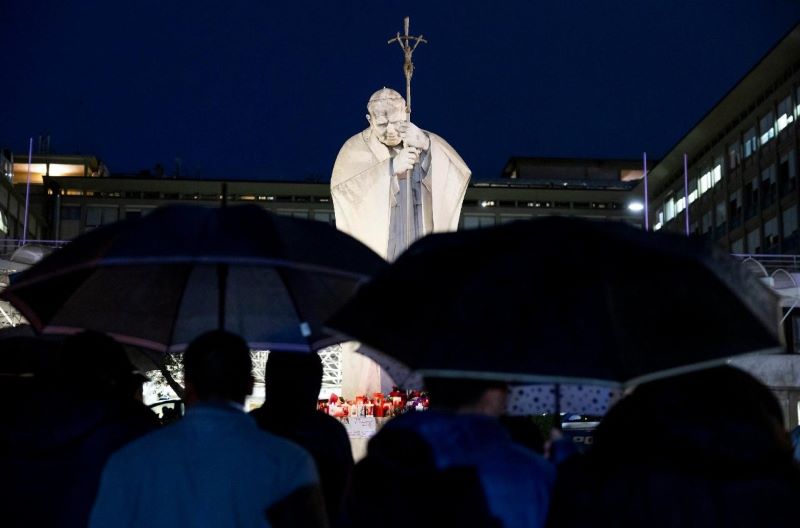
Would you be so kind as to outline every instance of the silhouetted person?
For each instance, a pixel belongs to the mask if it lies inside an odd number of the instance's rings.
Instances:
[[[369,442],[367,457],[356,465],[353,481],[353,516],[356,527],[374,526],[378,518],[383,526],[471,526],[538,527],[544,524],[555,469],[538,454],[513,442],[496,418],[505,411],[507,389],[504,384],[486,381],[430,378],[425,380],[431,399],[431,411],[410,412],[389,421]],[[392,490],[421,489],[419,493],[386,492]]]
[[[224,527],[247,526],[327,526],[324,506],[313,461],[306,452],[294,444],[258,429],[253,419],[243,412],[243,404],[253,385],[250,354],[246,344],[239,336],[223,331],[213,331],[196,338],[188,347],[183,358],[187,412],[184,418],[124,447],[110,459],[103,474],[100,490],[91,517],[91,527]]]
[[[780,407],[770,390],[747,373],[731,367],[720,367],[644,384],[612,408],[597,429],[592,447],[585,456],[572,459],[561,466],[553,496],[549,525],[556,527],[697,527],[711,528],[796,525],[796,505],[800,499],[800,471],[793,461]]]
[[[0,513],[2,526],[85,526],[97,491],[103,467],[111,454],[125,444],[157,427],[157,417],[137,399],[142,383],[146,378],[133,367],[121,345],[106,335],[95,332],[84,332],[64,339],[57,365],[58,378],[36,379],[27,392],[18,394],[16,416],[3,418],[9,423],[7,441],[0,455]]]
[[[179,419],[180,417],[180,410],[177,406],[175,407],[163,407],[160,422],[163,425],[167,425]]]
[[[530,449],[540,455],[544,454],[545,439],[538,426],[529,416],[501,416],[499,419],[500,424],[507,430],[512,440],[516,443]]]
[[[352,452],[346,429],[338,420],[317,410],[318,399],[321,387],[323,371],[322,363],[318,354],[270,352],[265,369],[265,401],[262,407],[250,413],[262,429],[293,441],[308,451],[314,459],[319,473],[328,514],[332,524],[343,524],[344,498],[349,487],[353,464]]]
[[[790,440],[792,444],[793,450],[793,454],[795,461],[800,462],[800,425],[797,425],[790,433]]]
[[[580,452],[571,438],[565,434],[560,424],[556,424],[550,429],[549,436],[544,445],[544,456],[552,463],[558,466],[575,456],[580,456]]]

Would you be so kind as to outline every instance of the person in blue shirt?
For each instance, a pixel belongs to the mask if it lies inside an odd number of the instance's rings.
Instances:
[[[547,515],[550,491],[555,479],[555,467],[533,451],[515,443],[496,418],[505,412],[507,388],[504,383],[482,380],[428,378],[424,381],[431,397],[431,411],[409,412],[390,421],[369,441],[367,457],[357,464],[354,472],[352,517],[356,528],[371,526],[383,510],[382,527],[414,526],[419,527],[435,526],[533,528],[544,526]],[[401,497],[399,493],[385,494],[388,487],[401,489],[405,486],[414,490]]]
[[[90,519],[91,527],[205,527],[328,526],[317,473],[311,456],[295,444],[259,429],[254,420],[243,411],[243,404],[253,385],[249,348],[239,336],[223,331],[214,331],[202,335],[191,343],[184,354],[187,413],[184,418],[128,445],[112,456],[104,470],[98,495]]]

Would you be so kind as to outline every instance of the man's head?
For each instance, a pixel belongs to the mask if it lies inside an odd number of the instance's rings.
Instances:
[[[91,395],[123,399],[141,396],[142,383],[148,380],[146,376],[134,367],[121,344],[106,334],[94,331],[84,331],[68,337],[62,343],[60,359],[60,369],[65,379],[69,380],[71,386],[77,391]]]
[[[192,404],[198,401],[225,400],[243,404],[247,395],[251,393],[253,388],[252,365],[249,348],[242,338],[232,333],[220,330],[215,330],[201,335],[191,342],[183,356],[187,403]]]
[[[290,412],[315,410],[321,387],[323,371],[322,362],[317,353],[270,352],[265,369],[265,405],[276,410],[283,409]]]
[[[423,382],[430,394],[432,406],[457,412],[474,413],[497,417],[505,413],[508,389],[507,383],[490,380],[426,377]]]
[[[402,96],[393,89],[383,88],[373,94],[370,98],[367,105],[368,113],[367,118],[372,131],[380,142],[389,147],[394,147],[402,143],[402,130],[406,122],[406,103]]]

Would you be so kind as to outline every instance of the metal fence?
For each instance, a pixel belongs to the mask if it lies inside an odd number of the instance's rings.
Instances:
[[[781,269],[791,273],[800,272],[800,255],[761,254],[733,254],[732,256],[743,261],[751,259],[757,261],[764,269],[767,275],[771,275],[776,271]]]
[[[11,256],[16,250],[24,246],[38,246],[48,248],[59,248],[65,245],[70,241],[66,240],[45,240],[27,239],[23,241],[22,239],[0,239],[0,256],[5,257]]]

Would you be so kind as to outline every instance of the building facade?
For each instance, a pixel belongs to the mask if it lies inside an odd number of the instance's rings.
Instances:
[[[798,166],[800,105],[800,28],[799,24],[768,52],[648,173],[649,201],[648,220],[651,229],[698,235],[743,259],[743,264],[752,270],[780,296],[782,332],[789,354],[739,358],[734,363],[755,375],[771,388],[778,398],[790,427],[796,426],[800,420],[800,323],[799,297],[800,269],[796,254],[800,251]]]
[[[800,250],[800,234],[798,230],[798,204],[800,189],[797,184],[798,142],[798,120],[800,116],[800,25],[786,36],[649,172],[648,179],[650,195],[649,224],[653,229],[700,235],[735,254],[792,254]],[[684,155],[686,155],[686,178],[684,168]]]
[[[122,219],[140,216],[166,203],[220,204],[224,192],[228,204],[256,203],[278,214],[335,223],[328,182],[209,180],[177,179],[139,175],[99,176],[95,158],[74,157],[69,168],[63,156],[55,163],[41,156],[34,165],[31,190],[32,208],[47,221],[44,236],[58,240],[68,240],[95,227]],[[636,182],[620,180],[621,174],[629,174],[631,162],[605,162],[601,160],[555,160],[524,158],[511,158],[501,178],[473,179],[464,200],[460,227],[467,229],[490,226],[511,221],[555,214],[622,221],[637,225],[642,224],[642,212],[629,205],[640,200],[633,191]],[[15,185],[19,191],[24,187],[26,164],[18,162],[15,166]]]
[[[24,238],[39,239],[43,237],[48,227],[40,208],[34,207],[30,208],[27,218],[27,235],[23,236],[26,225],[26,185],[15,184],[15,178],[24,178],[17,170],[18,163],[14,163],[14,155],[8,149],[2,149],[0,153],[0,254],[4,253],[5,241],[16,240]]]

